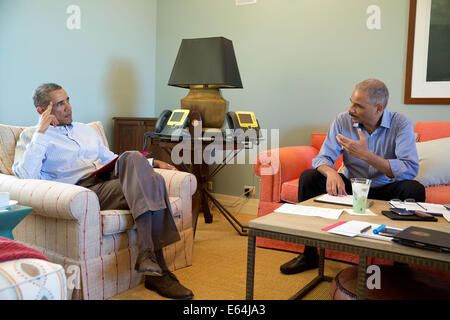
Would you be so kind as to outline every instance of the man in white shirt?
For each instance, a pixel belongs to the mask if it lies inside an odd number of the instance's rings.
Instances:
[[[72,110],[67,93],[61,86],[49,82],[37,88],[33,98],[36,109],[40,116],[38,126],[23,130],[16,147],[13,171],[17,177],[25,179],[43,179],[75,184],[91,189],[98,195],[101,210],[114,209],[130,209],[136,224],[139,242],[139,254],[134,268],[145,276],[145,287],[156,291],[165,297],[179,299],[192,299],[193,292],[181,285],[175,276],[167,269],[162,252],[162,248],[180,239],[172,214],[164,179],[154,171],[153,167],[176,170],[173,166],[158,160],[149,161],[138,151],[127,151],[119,156],[110,151],[103,143],[96,131],[85,124],[72,121]],[[91,176],[90,174],[117,157],[117,161],[112,172]],[[139,176],[139,182],[134,178]]]

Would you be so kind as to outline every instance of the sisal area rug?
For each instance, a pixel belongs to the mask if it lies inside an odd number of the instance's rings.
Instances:
[[[194,300],[245,300],[246,286],[247,237],[239,235],[224,217],[217,212],[213,212],[213,223],[205,225],[203,215],[199,216],[194,245],[193,260],[193,265],[173,272],[182,284],[194,292]],[[294,253],[256,247],[254,300],[284,300],[289,298],[317,275],[317,269],[294,275],[282,275],[279,270],[280,265],[296,256]],[[111,298],[111,300],[167,300],[156,293],[148,290],[142,284],[134,288]],[[324,281],[303,299],[308,300],[330,300],[329,291],[330,283]],[[326,260],[325,265],[325,275],[334,276],[341,270],[349,266],[349,264]],[[244,224],[257,216],[246,214],[237,214],[239,221]]]

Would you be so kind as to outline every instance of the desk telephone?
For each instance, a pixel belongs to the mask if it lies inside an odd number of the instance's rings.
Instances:
[[[186,109],[176,109],[174,110],[164,110],[160,115],[155,126],[155,135],[168,136],[190,136],[189,131],[185,130],[189,123],[189,115],[190,111]],[[260,136],[260,128],[259,123],[253,112],[238,111],[236,112],[228,112],[226,116],[227,117],[228,127],[234,131],[241,129],[245,132],[249,130],[255,130],[257,140]],[[245,140],[249,140],[247,136]]]
[[[172,111],[170,110],[164,110],[160,115],[156,123],[155,128],[155,134],[166,136],[184,136],[189,134],[185,129],[189,122],[189,110],[185,109],[176,109]]]
[[[228,112],[227,117],[228,127],[233,130],[242,129],[244,132],[248,130],[255,130],[257,139],[260,137],[260,128],[259,123],[255,116],[253,112],[239,111],[234,112]]]

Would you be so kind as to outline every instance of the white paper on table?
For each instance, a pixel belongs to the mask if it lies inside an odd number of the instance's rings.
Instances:
[[[425,210],[426,208],[426,212],[438,214],[442,214],[442,215],[450,213],[442,204],[426,203],[419,202],[418,204],[424,208]],[[420,211],[425,211],[422,209],[417,209]]]
[[[336,204],[340,204],[352,206],[353,204],[353,196],[351,195],[339,196],[335,196],[327,194],[324,194],[315,200],[320,201]]]
[[[365,213],[359,213],[352,210],[354,209],[344,209],[347,213],[351,215],[362,216],[378,216],[369,209],[366,209]]]
[[[388,241],[388,242],[392,241],[392,238],[376,234],[373,234],[373,230],[379,227],[380,225],[361,221],[357,221],[353,220],[354,221],[349,221],[334,228],[329,230],[328,232],[340,235],[351,237],[357,237],[355,236],[374,239],[379,240]],[[364,232],[360,232],[364,230]]]
[[[406,202],[390,201],[390,204],[397,208],[400,208],[408,210],[412,210],[423,211],[432,214],[436,214],[441,215],[447,219],[450,223],[450,212],[441,204],[428,203],[418,202],[419,203],[411,202]]]
[[[393,207],[408,210],[413,210],[411,211],[418,210],[425,210],[421,206],[414,202],[395,201],[391,201],[389,202]]]
[[[389,241],[389,242],[392,241],[392,238],[385,236],[384,236],[377,234],[373,234],[372,230],[370,230],[370,231],[358,234],[357,236],[374,239],[378,240]]]
[[[450,213],[444,213],[443,216],[449,223],[450,221]]]
[[[289,204],[284,204],[274,211],[280,213],[294,214],[299,215],[320,217],[330,219],[338,219],[343,211],[342,209],[333,209],[316,207],[299,205]]]
[[[336,234],[339,234],[347,236],[354,237],[358,235],[364,231],[362,230],[366,230],[370,228],[373,225],[367,222],[352,220],[354,221],[349,221],[329,230],[328,232]]]

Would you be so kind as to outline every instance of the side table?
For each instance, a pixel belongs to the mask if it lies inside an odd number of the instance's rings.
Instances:
[[[205,223],[212,223],[212,216],[208,204],[208,199],[210,200],[238,233],[239,235],[248,236],[248,226],[241,224],[239,220],[221,204],[207,188],[208,181],[213,177],[232,160],[236,157],[238,153],[246,148],[246,144],[235,140],[227,140],[217,141],[201,138],[197,139],[184,137],[179,140],[174,141],[169,137],[157,135],[153,132],[148,132],[144,134],[144,145],[142,150],[147,151],[147,138],[151,139],[150,146],[150,150],[155,158],[162,160],[175,166],[180,170],[192,173],[197,178],[197,190],[193,197],[193,226],[195,234],[198,217],[199,212],[203,212]],[[210,165],[206,163],[203,154],[206,147],[210,147],[214,144],[215,150],[221,150],[230,151],[230,154],[225,153],[221,162],[210,172]],[[187,147],[188,157],[191,163],[183,163],[176,165],[172,162],[171,153],[173,149],[183,139],[188,139]],[[195,153],[199,153],[200,164],[195,162]]]
[[[0,236],[9,238],[14,240],[13,236],[12,231],[32,210],[32,208],[27,206],[18,205],[14,205],[9,209],[0,210]]]

